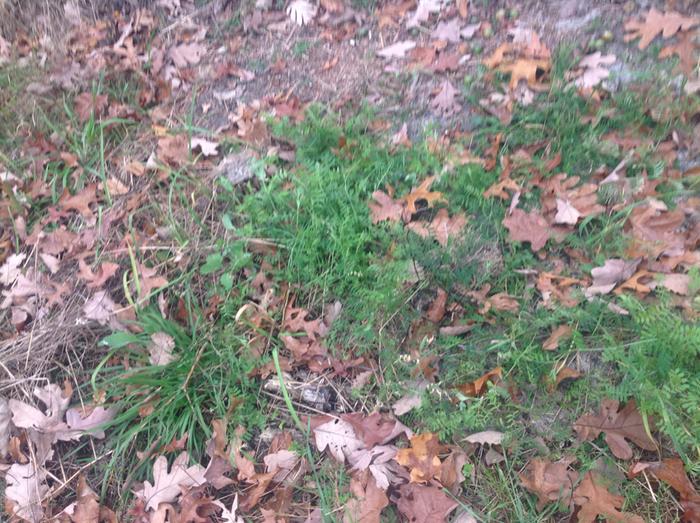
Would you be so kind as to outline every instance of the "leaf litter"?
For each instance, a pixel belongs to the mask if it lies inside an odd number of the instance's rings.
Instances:
[[[3,294],[20,333],[76,288],[88,289],[82,318],[115,329],[130,329],[119,301],[140,304],[171,283],[161,264],[125,258],[86,258],[95,244],[80,243],[101,232],[106,195],[127,196],[132,186],[112,177],[107,182],[59,193],[54,217],[40,224],[42,238],[33,242],[45,267],[41,273],[31,271],[31,251],[10,254],[0,269]],[[393,503],[400,514],[414,521],[446,521],[459,505],[442,487],[457,493],[464,464],[473,457],[428,432],[417,435],[388,414],[346,413],[326,419],[312,430],[317,449],[348,465],[352,498],[342,508],[345,520],[380,521],[383,509]],[[157,452],[150,458],[152,478],[134,490],[137,499],[129,510],[144,520],[199,521],[217,513],[224,521],[243,521],[241,516],[259,508],[262,516],[275,519],[283,510],[269,507],[282,502],[283,485],[304,460],[288,447],[271,450],[256,462],[244,449],[238,432],[227,446],[224,421],[214,423],[208,466],[198,464],[184,451],[173,461]],[[553,269],[535,271],[530,283],[546,308],[577,306],[579,291],[591,299],[613,293],[634,292],[646,295],[661,287],[686,297],[693,285],[684,262],[663,266],[684,253],[692,238],[685,227],[686,215],[651,202],[634,208],[624,228],[635,239],[628,258],[597,258],[589,277],[563,271],[552,258]],[[601,177],[579,184],[578,177],[548,173],[545,180],[506,172],[519,153],[501,149],[502,139],[495,139],[485,161],[464,149],[462,165],[482,165],[487,172],[502,166],[501,177],[484,195],[512,202],[502,222],[512,243],[529,243],[532,251],[543,257],[588,218],[612,211],[600,198]],[[461,90],[450,75],[469,60],[460,41],[486,36],[493,26],[489,21],[466,24],[474,4],[422,1],[383,6],[376,15],[380,29],[435,25],[423,32],[434,41],[406,40],[403,32],[375,53],[388,59],[408,57],[436,75],[434,92],[423,100],[435,113],[450,119],[462,112]],[[199,71],[207,69],[212,50],[204,38],[205,28],[188,27],[168,46],[155,39],[153,54],[147,54],[140,39],[155,23],[146,10],[138,17],[118,23],[118,41],[110,45],[120,67],[144,73],[137,64],[152,63],[142,97],[156,101],[168,89],[187,91]],[[4,454],[12,439],[27,434],[38,458],[48,457],[55,442],[105,436],[99,427],[115,414],[99,404],[68,408],[64,389],[53,386],[37,393],[45,408],[14,400],[0,403],[0,454]],[[368,213],[375,227],[390,221],[449,250],[465,236],[474,218],[453,209],[447,195],[430,188],[448,172],[426,177],[400,199],[389,186],[373,191]],[[285,304],[269,294],[248,320],[259,326],[279,321],[279,340],[290,356],[280,361],[285,372],[301,368],[341,375],[355,364],[333,358],[328,332],[335,315],[294,306],[295,295]],[[515,105],[533,103],[535,92],[548,88],[553,55],[536,32],[520,24],[505,23],[510,40],[489,53],[484,64],[509,76],[507,94],[491,93],[483,107],[504,122],[509,122]],[[535,457],[520,474],[523,487],[537,495],[538,508],[555,501],[578,507],[578,521],[592,521],[598,516],[621,521],[640,521],[639,517],[619,511],[625,499],[610,493],[596,472],[576,473],[567,457],[555,463]],[[615,401],[603,400],[600,414],[582,416],[572,426],[582,441],[592,441],[602,433],[613,456],[629,461],[637,450],[627,442],[648,451],[658,448],[632,399],[621,410]],[[210,139],[193,138],[159,125],[154,125],[153,145],[158,159],[148,164],[165,183],[168,170],[195,167],[228,150],[215,132]],[[494,313],[517,314],[525,300],[483,285],[464,294],[472,303],[453,303],[454,290],[442,290],[425,315],[438,333],[469,307],[484,322],[493,321]],[[689,36],[698,19],[652,9],[643,19],[626,23],[627,39],[645,47],[658,36],[678,39],[664,47],[661,57],[677,54],[687,76],[694,50]],[[43,501],[50,488],[40,464],[12,463],[6,476],[8,496],[18,516],[30,521],[43,517]],[[357,23],[351,18],[336,24],[325,15],[348,12],[342,2],[322,1],[319,7],[299,0],[288,4],[287,15],[304,30],[328,30],[327,37],[342,39],[337,28]],[[639,462],[631,467],[630,475],[646,472],[676,489],[689,518],[697,508],[697,492],[672,457],[656,463]],[[615,57],[596,52],[582,58],[566,79],[592,99],[601,94]],[[263,148],[271,138],[258,106],[241,104],[230,116],[229,136]],[[84,91],[75,99],[78,120],[100,119],[118,109],[111,98]],[[71,519],[103,517],[97,498],[82,477],[75,502],[63,511]],[[172,337],[162,332],[151,335],[147,358],[153,366],[169,365],[179,357]],[[479,400],[493,387],[503,388],[503,368],[486,369],[481,377],[456,387],[465,396]],[[570,326],[553,327],[541,348],[555,352],[572,333]],[[422,406],[422,394],[408,394],[392,404],[398,417]],[[94,27],[77,44],[103,57],[97,43],[104,39],[105,28]],[[466,436],[467,443],[501,446],[503,432],[487,431]],[[77,263],[81,288],[50,279]],[[282,12],[271,12],[270,31],[292,31]],[[80,80],[77,63],[55,79],[69,86]],[[557,384],[579,372],[562,363],[554,369]],[[607,183],[627,190],[631,181],[615,169]],[[396,149],[413,147],[405,127],[392,140]],[[255,79],[246,69],[230,69],[230,76],[249,82]],[[294,113],[292,104],[271,104],[277,115]],[[236,487],[236,496],[216,499],[214,491]],[[182,8],[179,2],[161,3],[173,13]],[[68,227],[68,218],[80,220],[85,229]],[[71,169],[81,169],[79,162],[63,154]],[[127,242],[118,248],[129,252],[134,246]],[[0,44],[0,58],[11,54]],[[469,522],[468,511],[457,516]],[[433,387],[419,391],[435,394]]]

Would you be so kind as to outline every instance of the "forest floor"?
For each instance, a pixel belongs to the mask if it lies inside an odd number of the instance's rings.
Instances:
[[[30,11],[8,0],[0,3],[0,494],[6,521],[181,523],[264,521],[413,522],[700,522],[700,276],[700,24],[697,1],[659,1],[319,0],[202,1],[158,0],[136,8],[137,2],[43,2]]]

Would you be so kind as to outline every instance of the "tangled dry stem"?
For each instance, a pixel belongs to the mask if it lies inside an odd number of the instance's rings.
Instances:
[[[75,367],[69,362],[83,361],[87,351],[93,350],[96,344],[106,333],[105,328],[93,322],[85,322],[82,307],[85,298],[76,292],[59,310],[58,308],[45,317],[34,321],[31,329],[21,332],[16,337],[0,342],[0,394],[7,396],[24,395],[31,392],[39,382],[44,382],[58,369]]]

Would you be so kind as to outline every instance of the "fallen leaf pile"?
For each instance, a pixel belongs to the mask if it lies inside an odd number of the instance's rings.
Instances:
[[[436,177],[430,176],[405,196],[397,199],[381,190],[375,191],[372,195],[373,201],[368,204],[372,221],[375,224],[384,221],[391,221],[405,224],[408,229],[425,238],[434,238],[441,246],[447,246],[449,242],[458,239],[462,231],[467,224],[467,217],[462,214],[455,214],[451,216],[445,208],[438,209],[431,222],[423,222],[416,219],[424,210],[432,208],[436,203],[445,201],[443,195],[439,192],[431,191],[430,188]]]
[[[416,521],[433,522],[445,521],[448,515],[456,509],[458,503],[441,491],[443,487],[454,492],[464,479],[461,470],[468,458],[466,453],[457,447],[451,447],[440,444],[435,434],[429,433],[414,435],[403,425],[393,418],[376,413],[366,416],[357,412],[327,421],[319,420],[313,430],[317,448],[321,451],[327,450],[336,460],[350,465],[354,498],[346,504],[345,514],[350,522],[363,515],[362,521],[379,522],[381,510],[391,502],[395,504],[401,514]],[[398,448],[390,443],[401,435],[410,439],[410,448]]]
[[[5,493],[8,512],[23,520],[35,523],[45,521],[46,496],[53,492],[48,480],[47,464],[54,458],[54,445],[60,441],[67,442],[76,441],[87,435],[100,439],[106,436],[101,427],[112,420],[116,413],[113,409],[97,405],[88,405],[69,407],[73,391],[69,383],[62,388],[56,384],[50,384],[34,389],[34,395],[43,405],[42,409],[31,404],[13,399],[7,401],[0,397],[0,461],[3,461],[8,451],[11,457],[10,466],[0,465],[0,471],[3,471],[7,486]],[[75,512],[86,510],[85,505],[90,504],[97,513],[103,513],[109,521],[116,521],[113,513],[105,507],[100,507],[96,496],[86,494],[84,486],[82,498],[78,500]],[[74,518],[69,521],[82,521]]]

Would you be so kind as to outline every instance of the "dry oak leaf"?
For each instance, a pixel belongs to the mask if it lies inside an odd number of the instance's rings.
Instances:
[[[553,330],[551,334],[543,344],[543,349],[549,351],[553,351],[558,349],[560,341],[571,336],[572,330],[571,326],[565,325],[560,325]]]
[[[416,45],[415,41],[405,40],[396,43],[388,46],[382,49],[377,51],[377,55],[383,58],[389,59],[392,58],[401,58],[405,57],[407,51],[413,49]]]
[[[548,385],[548,390],[552,391],[558,387],[560,383],[564,381],[569,379],[573,380],[581,377],[581,373],[575,369],[567,366],[564,366],[557,371],[553,384],[551,381]]]
[[[327,12],[332,13],[342,13],[345,8],[343,2],[340,0],[320,0],[320,4]]]
[[[8,502],[11,514],[31,523],[41,523],[45,521],[42,505],[42,500],[49,490],[46,480],[46,471],[41,467],[37,467],[32,463],[22,464],[14,463],[7,471],[5,475],[6,486],[4,494]]]
[[[286,11],[291,20],[300,26],[310,23],[312,19],[317,15],[317,6],[306,0],[293,0],[288,6]]]
[[[397,147],[402,146],[408,148],[412,147],[412,143],[408,135],[408,124],[404,123],[400,129],[396,133],[391,136],[390,142],[393,147]]]
[[[78,117],[78,120],[82,123],[87,122],[93,114],[96,117],[102,114],[107,107],[108,101],[107,95],[94,95],[90,92],[85,92],[78,95],[74,100],[75,108],[75,112]]]
[[[698,47],[695,41],[697,34],[687,31],[681,33],[678,37],[677,43],[669,45],[660,50],[658,57],[663,58],[669,57],[675,54],[679,56],[680,69],[687,77],[691,76],[696,66],[697,62],[695,55],[695,49]]]
[[[483,62],[484,65],[491,69],[495,68],[502,64],[506,59],[506,54],[512,52],[512,45],[507,42],[499,45],[490,56],[484,59]]]
[[[358,522],[369,523],[380,523],[382,509],[389,505],[389,500],[384,490],[379,488],[373,476],[366,471],[357,474],[351,478],[350,485],[350,490],[354,497],[346,503],[343,518],[343,523],[354,523]]]
[[[453,43],[460,43],[460,20],[456,17],[448,21],[443,21],[439,22],[436,28],[432,31],[431,36],[432,39],[441,40]]]
[[[428,320],[434,323],[439,323],[444,317],[446,312],[447,298],[448,296],[446,291],[438,287],[436,296],[425,313]]]
[[[92,211],[90,208],[90,204],[96,203],[97,199],[97,184],[94,183],[87,186],[75,195],[70,195],[69,191],[65,189],[58,202],[61,209],[65,211],[74,210],[80,213],[86,220],[90,222],[94,220],[94,216]]]
[[[442,0],[418,0],[418,4],[416,10],[407,22],[406,26],[408,29],[419,26],[423,22],[427,21],[429,18],[431,13],[439,13],[442,6]]]
[[[672,11],[662,13],[653,8],[646,15],[644,21],[635,20],[631,20],[625,23],[624,28],[627,33],[624,36],[624,41],[627,42],[640,38],[638,45],[639,49],[644,49],[651,43],[654,38],[660,34],[666,39],[671,37],[676,34],[679,30],[687,31],[700,23],[700,19],[695,17],[685,17],[679,13]]]
[[[152,291],[163,287],[168,284],[168,280],[164,277],[157,275],[157,270],[154,268],[150,268],[138,262],[139,278],[139,299],[147,298]]]
[[[119,264],[111,262],[102,262],[94,274],[91,269],[81,257],[78,261],[80,272],[80,277],[87,282],[87,288],[98,288],[103,286],[119,269]]]
[[[422,394],[407,394],[395,402],[392,406],[392,411],[396,416],[400,416],[405,414],[421,406],[422,402]]]
[[[444,79],[434,99],[430,103],[431,108],[432,108],[439,113],[446,115],[450,115],[456,113],[461,109],[461,105],[455,99],[458,92],[449,80]]]
[[[686,297],[690,293],[689,288],[691,280],[690,275],[673,273],[674,274],[667,274],[657,275],[662,279],[658,282],[652,282],[653,288],[660,285],[672,292]]]
[[[581,75],[573,82],[579,89],[590,89],[596,86],[603,80],[609,77],[610,71],[603,66],[611,66],[616,60],[616,55],[603,55],[599,51],[586,56],[579,62],[578,66],[582,71]]]
[[[391,221],[400,222],[402,218],[403,206],[400,201],[395,200],[390,196],[382,191],[376,191],[371,194],[374,201],[368,204],[370,211],[372,222],[374,224],[384,221]]]
[[[499,70],[506,73],[510,73],[511,76],[509,86],[511,89],[515,89],[521,80],[525,80],[530,87],[538,87],[542,84],[537,80],[550,70],[551,66],[550,62],[546,60],[520,58],[512,63],[500,65]]]
[[[207,50],[205,46],[196,42],[186,43],[171,47],[168,52],[168,56],[173,62],[177,68],[183,68],[189,65],[194,65],[198,63]]]
[[[396,501],[396,505],[399,511],[406,519],[412,523],[443,523],[447,521],[449,514],[455,510],[460,504],[452,498],[448,496],[439,488],[432,486],[426,486],[413,483],[408,483],[401,486],[399,490],[400,497]]]
[[[117,324],[115,314],[118,307],[116,303],[112,299],[107,291],[102,290],[95,293],[83,306],[83,312],[86,319],[97,321],[100,325]]]
[[[361,413],[356,412],[343,415],[342,420],[348,422],[353,428],[355,433],[362,441],[366,447],[370,448],[376,445],[385,445],[400,435],[405,434],[409,439],[413,433],[402,423],[389,415],[376,412],[367,416]]]
[[[410,222],[407,227],[412,231],[424,238],[434,236],[440,245],[447,246],[450,239],[458,236],[466,225],[467,219],[462,213],[449,217],[447,210],[443,208],[438,211],[432,221],[428,224],[421,222]]]
[[[433,203],[437,202],[444,201],[443,193],[439,192],[430,192],[430,187],[435,180],[435,176],[429,176],[417,187],[412,189],[412,191],[402,199],[405,204],[405,209],[403,217],[405,222],[410,221],[412,215],[418,212],[417,203],[422,201],[426,202],[427,207],[432,207]]]
[[[682,460],[678,458],[668,458],[658,462],[638,462],[631,467],[629,473],[632,478],[644,471],[649,472],[654,475],[657,479],[665,482],[678,492],[680,500],[680,504],[684,511],[684,515],[682,520],[690,523],[700,521],[700,495],[686,474]]]
[[[487,430],[467,436],[464,440],[470,443],[475,444],[479,444],[483,445],[487,444],[492,445],[501,445],[503,440],[504,435],[502,432]]]
[[[568,507],[571,503],[572,493],[578,477],[577,473],[569,469],[569,465],[575,461],[575,457],[565,457],[554,463],[545,459],[535,458],[530,461],[519,475],[522,485],[529,491],[535,494],[538,498],[537,509],[542,510],[547,503],[561,501]]]
[[[549,225],[539,211],[533,210],[527,213],[521,209],[515,207],[512,212],[503,219],[502,224],[509,230],[511,241],[526,242],[530,242],[532,251],[536,252],[544,247],[547,241],[551,236],[551,230]]]
[[[444,450],[444,446],[440,444],[437,436],[432,433],[425,433],[413,436],[410,440],[410,448],[403,448],[398,450],[395,459],[399,464],[410,469],[410,482],[428,482],[434,477],[439,477],[442,463],[438,455]]]
[[[525,26],[517,26],[507,31],[513,38],[513,45],[520,54],[526,57],[549,60],[551,57],[551,52],[541,40],[538,34],[530,28]]]
[[[350,422],[339,419],[335,419],[320,425],[313,429],[317,448],[322,452],[328,448],[332,456],[339,462],[344,463],[347,456],[353,452],[358,450],[364,448],[364,443],[356,434],[353,426]]]
[[[352,466],[351,471],[363,471],[368,470],[374,476],[377,486],[384,490],[388,489],[390,485],[396,481],[397,475],[397,468],[404,472],[394,460],[398,449],[392,445],[377,445],[370,449],[365,448],[354,451],[348,457],[348,461]]]
[[[191,138],[190,143],[190,147],[192,151],[199,149],[202,155],[206,157],[212,156],[216,156],[218,152],[219,143],[207,140],[203,138]]]
[[[630,440],[643,449],[651,451],[657,450],[656,442],[647,434],[644,421],[637,408],[634,400],[629,400],[623,409],[619,411],[619,402],[615,400],[603,399],[600,405],[600,413],[596,415],[582,415],[574,424],[574,429],[577,433],[580,440],[585,441],[592,441],[598,437],[601,432],[605,432],[605,440],[614,455],[620,459],[631,459],[633,455],[633,450],[626,440]],[[649,420],[649,427],[653,428],[652,420]]]
[[[557,198],[556,201],[557,211],[554,220],[554,224],[575,225],[582,214],[567,200]]]
[[[159,160],[173,167],[178,167],[188,162],[189,158],[189,146],[187,137],[184,135],[170,135],[162,137],[158,140],[157,151],[157,156]]]
[[[468,12],[469,0],[456,0],[456,4],[457,8],[459,14],[462,19],[466,19],[468,15]]]
[[[502,375],[502,367],[498,367],[486,373],[474,381],[459,385],[456,388],[462,393],[467,396],[476,397],[483,395],[487,389],[487,382],[496,383],[500,382]]]
[[[174,503],[182,492],[181,487],[195,487],[205,484],[204,467],[197,464],[188,466],[189,456],[187,452],[183,452],[174,460],[169,472],[167,458],[161,455],[155,461],[153,465],[153,484],[147,481],[144,482],[142,489],[135,492],[136,496],[145,502],[147,509],[157,510],[160,503]]]
[[[603,516],[608,522],[625,523],[644,523],[644,519],[634,514],[620,512],[618,509],[624,504],[624,497],[610,493],[600,482],[600,477],[589,471],[585,475],[582,481],[574,491],[573,496],[574,503],[580,507],[577,515],[579,523],[594,523],[598,520],[598,516]]]
[[[593,284],[589,287],[585,289],[585,295],[589,298],[596,295],[609,293],[614,289],[616,285],[629,279],[635,272],[642,259],[628,261],[621,259],[607,259],[602,267],[597,267],[591,270],[591,274],[593,278]]]
[[[495,197],[505,200],[511,199],[511,194],[505,191],[510,190],[516,193],[521,190],[519,184],[510,178],[506,177],[490,186],[483,194],[484,198]]]
[[[149,345],[149,363],[154,366],[162,366],[167,365],[177,358],[173,355],[173,350],[175,347],[175,341],[173,337],[164,332],[157,332],[151,335],[151,342]]]

